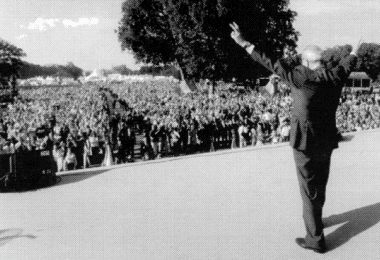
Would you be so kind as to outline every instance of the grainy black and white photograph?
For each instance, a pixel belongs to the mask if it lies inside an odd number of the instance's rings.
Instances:
[[[375,0],[18,0],[0,0],[0,260],[139,260],[380,259],[380,1]]]

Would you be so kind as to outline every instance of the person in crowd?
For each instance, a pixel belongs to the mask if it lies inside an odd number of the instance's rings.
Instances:
[[[166,140],[167,135],[167,131],[165,126],[163,122],[159,122],[161,123],[158,126],[157,136],[158,136],[157,156],[157,160],[158,159],[162,158],[164,152],[168,153],[168,151],[163,149],[166,147],[167,139]]]
[[[76,148],[77,147],[77,143],[73,135],[74,135],[74,131],[73,133],[69,132],[68,133],[66,139],[66,144],[65,142],[66,147],[71,147],[74,152]]]
[[[154,121],[152,127],[150,131],[150,135],[151,145],[153,152],[153,158],[157,158],[160,154],[159,153],[159,143],[160,139],[159,134],[159,128],[157,122],[158,121]]]
[[[104,146],[105,148],[104,156],[103,161],[101,165],[104,166],[110,166],[114,164],[114,158],[113,153],[111,148],[110,139],[111,138],[106,138]]]
[[[53,157],[55,161],[57,166],[57,172],[64,171],[64,167],[65,151],[64,143],[63,142],[59,143],[58,142],[54,144],[53,153]]]
[[[9,140],[6,140],[2,148],[2,154],[13,154],[15,151],[13,143]]]
[[[231,118],[230,129],[231,133],[231,148],[234,149],[238,148],[239,146],[239,119],[238,115],[232,115]]]
[[[252,124],[250,131],[251,141],[250,139],[251,146],[256,146],[258,138],[258,134],[255,126],[257,124]]]
[[[189,137],[188,130],[188,125],[187,120],[181,120],[180,123],[179,128],[180,138],[180,142],[181,150],[185,153],[189,152],[188,151],[188,135]]]
[[[76,145],[74,152],[76,156],[77,160],[77,167],[78,169],[83,168],[83,158],[85,142],[85,138],[82,132],[78,130],[78,134],[74,137]]]
[[[240,148],[246,147],[250,141],[251,137],[250,126],[248,122],[247,118],[244,118],[244,119],[241,124],[238,130],[239,134],[239,138]]]
[[[6,139],[7,137],[7,133],[6,126],[5,126],[3,121],[1,117],[0,120],[0,137],[3,137],[1,138]]]
[[[113,150],[113,154],[115,159],[116,164],[126,163],[126,153],[124,147],[120,138],[118,136],[117,139],[116,144]]]
[[[289,142],[290,140],[290,121],[288,118],[283,121],[283,125],[281,127],[281,141],[284,142]]]
[[[136,142],[136,138],[135,133],[132,127],[132,123],[130,122],[129,121],[126,125],[126,127],[125,131],[126,131],[124,139],[125,144],[124,145],[124,149],[126,153],[127,160],[128,162],[132,162],[134,157],[134,146]]]
[[[91,166],[91,162],[90,158],[92,155],[92,151],[91,143],[85,132],[84,135],[84,141],[83,158],[83,168],[87,168],[87,167]]]
[[[99,155],[100,151],[100,147],[99,138],[97,132],[93,131],[92,131],[87,141],[89,145],[88,146],[90,147],[90,151],[91,151],[90,155],[95,157]]]
[[[0,152],[2,150],[6,143],[6,139],[1,135],[0,136]]]
[[[62,140],[62,130],[61,123],[60,125],[59,123],[55,125],[53,129],[53,142],[61,142]],[[42,126],[45,131],[45,129],[42,125],[41,128]]]
[[[193,122],[190,123],[190,128],[188,132],[188,152],[191,153],[195,153],[197,150],[198,140],[196,124]]]
[[[172,152],[173,150],[173,155],[175,156],[179,156],[180,154],[180,135],[179,130],[178,123],[174,122],[176,123],[173,123],[171,128],[169,131],[170,135],[171,147]]]
[[[69,145],[67,149],[66,156],[64,158],[64,170],[67,171],[73,170],[77,168],[77,159],[76,155],[73,151],[73,146]]]

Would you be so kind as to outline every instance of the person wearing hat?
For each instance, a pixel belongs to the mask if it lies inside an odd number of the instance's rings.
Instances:
[[[255,50],[255,46],[244,39],[237,24],[233,23],[229,25],[232,29],[231,38],[248,52],[253,60],[257,62],[289,84],[294,99],[291,122],[290,141],[293,150],[303,207],[303,214],[306,231],[306,238],[296,238],[296,244],[305,249],[310,249],[318,253],[324,253],[326,249],[322,219],[322,211],[325,201],[326,187],[329,175],[331,156],[333,150],[339,146],[336,137],[336,125],[335,114],[339,103],[339,99],[344,82],[356,64],[356,52],[360,45],[349,55],[343,58],[337,67],[328,69],[322,65],[322,49],[317,46],[311,45],[305,48],[300,58],[287,56],[275,62]]]

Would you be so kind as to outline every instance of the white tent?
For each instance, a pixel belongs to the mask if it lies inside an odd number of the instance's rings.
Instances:
[[[94,69],[93,74],[92,72],[89,76],[85,77],[85,80],[86,82],[91,81],[95,81],[104,80],[106,79],[104,75],[104,70],[102,69]]]

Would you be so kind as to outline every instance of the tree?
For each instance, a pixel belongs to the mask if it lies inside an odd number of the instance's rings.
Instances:
[[[363,71],[367,73],[369,77],[373,80],[377,80],[379,76],[380,72],[380,45],[375,43],[362,43],[357,53],[358,57],[358,61],[356,66],[354,70],[357,71]],[[323,60],[327,65],[329,67],[334,67],[338,65],[341,59],[349,55],[353,48],[349,45],[345,45],[343,46],[338,46],[331,48],[326,49],[323,54]]]
[[[23,62],[23,65],[20,71],[20,77],[24,79],[31,78],[39,76],[46,77],[50,76],[57,77],[67,77],[77,79],[81,76],[83,75],[83,70],[75,65],[71,62],[68,62],[66,66],[54,64],[52,65],[45,65],[43,66],[26,62]]]
[[[69,63],[62,69],[65,71],[75,80],[76,80],[83,75],[83,69],[80,68],[75,65],[71,62],[67,62]]]
[[[348,45],[343,45],[345,46],[336,46],[332,48],[328,48],[324,50],[322,57],[323,60],[327,67],[334,67],[338,65],[342,58],[347,57],[345,56],[349,55],[352,50],[352,46]]]
[[[184,78],[191,79],[208,78],[212,80],[223,78],[231,78],[243,71],[238,77],[252,77],[252,71],[255,66],[248,58],[246,53],[231,40],[229,23],[236,21],[245,34],[245,38],[255,44],[257,49],[264,51],[274,58],[279,58],[285,46],[294,48],[298,39],[298,34],[293,27],[292,23],[297,14],[288,8],[288,0],[259,0],[255,1],[247,0],[140,0],[131,1],[126,0],[122,5],[123,16],[121,20],[117,31],[122,50],[130,49],[138,62],[156,65],[176,65],[181,71]]]
[[[0,39],[0,85],[6,86],[10,84],[14,90],[16,86],[16,80],[20,77],[19,73],[23,63],[21,58],[27,55],[22,49],[17,47],[2,39]]]
[[[130,70],[126,65],[120,65],[118,66],[114,66],[112,69],[112,71],[115,71],[115,73],[118,73],[122,75],[130,75],[132,72],[131,68]]]
[[[357,70],[366,72],[371,79],[373,80],[377,80],[379,76],[380,72],[380,45],[375,43],[363,43],[360,47],[358,51],[358,57]]]

